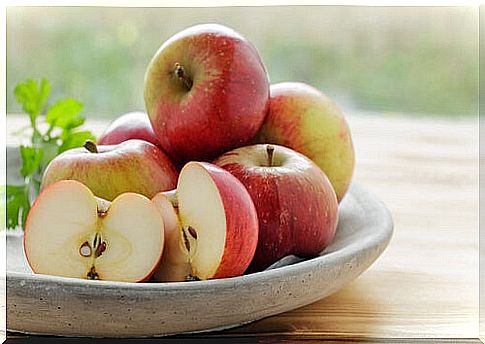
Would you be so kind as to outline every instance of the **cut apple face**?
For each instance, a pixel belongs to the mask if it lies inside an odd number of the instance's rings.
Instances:
[[[175,195],[174,193],[168,194],[164,192],[155,195],[152,201],[158,208],[162,216],[164,224],[165,241],[161,263],[153,276],[155,280],[163,282],[185,281],[192,273],[184,240],[182,234],[182,228],[178,216],[178,212]]]
[[[205,279],[214,276],[223,256],[226,237],[226,217],[222,200],[217,187],[210,175],[201,165],[196,164],[188,165],[180,179],[178,191],[179,209],[179,214],[182,225],[182,234],[192,270],[193,275],[201,279]]]
[[[155,277],[159,281],[203,280],[215,278],[229,277],[241,275],[249,265],[256,249],[258,232],[258,221],[254,205],[245,187],[233,176],[228,172],[212,164],[197,162],[190,162],[183,167],[179,178],[176,199],[171,195],[158,194],[153,200],[162,211],[165,222],[172,222],[177,217],[176,231],[169,233],[174,233],[173,237],[167,239],[166,251]],[[175,204],[177,208],[173,212],[168,210],[169,203]]]
[[[71,180],[64,180],[51,185],[39,195],[28,216],[24,236],[24,249],[29,264],[34,273],[89,279],[134,282],[147,280],[152,275],[162,256],[164,240],[164,227],[161,214],[151,201],[144,196],[133,193],[122,194],[110,202],[96,198],[86,186],[79,182]]]

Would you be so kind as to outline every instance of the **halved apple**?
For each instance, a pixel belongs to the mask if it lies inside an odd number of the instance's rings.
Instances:
[[[137,282],[149,279],[158,265],[162,255],[164,240],[164,226],[161,214],[149,199],[139,194],[131,193],[122,194],[110,202],[98,198],[82,183],[72,180],[63,180],[51,185],[39,195],[29,213],[24,234],[24,249],[28,262],[34,273],[90,279]]]
[[[258,220],[254,205],[248,192],[239,180],[226,171],[210,163],[196,162],[190,162],[183,167],[180,174],[175,198],[173,193],[160,193],[154,197],[153,201],[162,213],[165,223],[170,223],[170,228],[166,234],[166,249],[160,265],[154,276],[157,281],[178,281],[198,279],[202,280],[236,276],[243,274],[249,265],[254,255],[257,244],[258,234]]]
[[[165,192],[161,192],[154,196],[152,201],[157,207],[161,213],[163,219],[164,225],[165,240],[164,249],[160,265],[153,275],[155,280],[160,281],[184,281],[188,276],[192,276],[186,247],[183,238],[182,231],[182,227],[178,218],[178,211],[174,192],[169,195]]]

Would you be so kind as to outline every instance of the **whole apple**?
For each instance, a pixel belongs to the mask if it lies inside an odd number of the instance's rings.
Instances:
[[[269,98],[269,85],[267,72],[255,47],[240,34],[229,28],[214,24],[204,24],[191,27],[178,33],[163,44],[148,65],[145,76],[144,93],[146,108],[155,132],[164,150],[179,163],[191,160],[207,160],[212,159],[226,151],[246,144],[258,131],[267,113]]]
[[[350,130],[344,117],[333,101],[318,90],[306,84],[293,82],[286,82],[272,85],[270,89],[270,106],[268,114],[262,127],[254,139],[253,143],[270,143],[282,145],[293,149],[307,156],[319,166],[325,173],[334,187],[338,200],[342,200],[349,186],[354,170],[354,150]]]
[[[143,112],[131,112],[122,115],[110,123],[110,124],[98,139],[98,145],[112,145],[121,143],[130,139],[140,139],[151,143],[159,147],[161,147],[159,142],[154,132],[147,114]]]
[[[292,254],[304,257],[315,257],[333,240],[338,220],[338,205],[335,193],[328,179],[321,169],[305,156],[284,146],[259,144],[239,148],[224,154],[214,162],[238,178],[247,189],[255,205],[259,221],[259,236],[257,249],[249,270],[250,272],[263,270],[286,255]]]
[[[79,181],[86,185],[97,196],[110,201],[122,193],[129,192],[138,193],[150,198],[159,192],[173,189],[176,185],[178,172],[171,160],[156,146],[143,140],[129,140],[117,145],[96,145],[89,141],[82,147],[69,150],[59,155],[50,162],[44,173],[41,185],[41,190],[57,181],[69,179]]]

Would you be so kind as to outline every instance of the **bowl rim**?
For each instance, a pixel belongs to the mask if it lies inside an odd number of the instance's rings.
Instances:
[[[319,256],[276,268],[234,277],[200,281],[182,282],[125,282],[97,280],[89,280],[67,277],[8,271],[8,263],[6,273],[7,283],[14,282],[52,283],[59,286],[78,287],[86,287],[98,289],[115,289],[121,291],[151,291],[178,292],[182,289],[189,291],[199,291],[208,289],[215,290],[256,283],[273,282],[280,278],[288,278],[298,276],[305,273],[311,273],[318,269],[328,265],[338,264],[341,260],[347,260],[360,252],[371,250],[379,246],[383,247],[377,257],[382,253],[391,240],[394,230],[393,220],[390,212],[383,202],[376,198],[373,194],[354,182],[349,189],[352,196],[357,198],[357,203],[361,203],[358,199],[363,199],[367,200],[366,208],[372,211],[366,213],[366,217],[378,219],[373,223],[374,229],[371,234],[356,241],[351,242],[332,252],[326,252],[333,244],[329,245]],[[7,236],[9,235],[9,231],[5,231]]]

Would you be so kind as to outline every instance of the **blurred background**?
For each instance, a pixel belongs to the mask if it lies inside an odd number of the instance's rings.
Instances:
[[[364,275],[333,296],[316,304],[321,313],[308,308],[280,318],[279,322],[270,318],[245,330],[270,331],[276,327],[286,333],[300,330],[307,335],[315,327],[334,338],[342,334],[381,338],[441,337],[446,338],[476,338],[478,331],[478,74],[478,7],[381,7],[281,6],[274,7],[178,8],[109,8],[105,7],[35,8],[7,7],[7,112],[13,114],[22,112],[12,95],[15,84],[28,78],[48,78],[53,86],[51,101],[66,97],[73,97],[83,102],[87,128],[100,135],[110,119],[128,111],[144,110],[143,83],[145,68],[155,52],[166,39],[184,28],[199,23],[215,22],[232,27],[247,37],[259,50],[273,83],[290,80],[307,82],[331,96],[344,111],[351,127],[356,156],[356,167],[353,179],[373,193],[387,205],[393,216],[395,233],[388,249]],[[27,116],[7,116],[7,131],[12,133],[27,123]],[[19,144],[20,137],[7,134],[7,144]]]
[[[464,116],[478,115],[478,12],[475,8],[443,7],[383,7],[281,6],[274,7],[171,8],[19,7],[7,7],[7,113],[17,113],[21,111],[13,96],[13,89],[17,83],[28,78],[48,78],[53,86],[53,99],[70,96],[84,103],[86,117],[113,117],[130,110],[143,110],[143,79],[146,66],[157,48],[173,34],[196,23],[214,22],[230,26],[246,36],[259,50],[273,82],[292,80],[310,83],[331,96],[347,113],[353,109],[377,111],[389,116],[396,112],[415,115]]]

